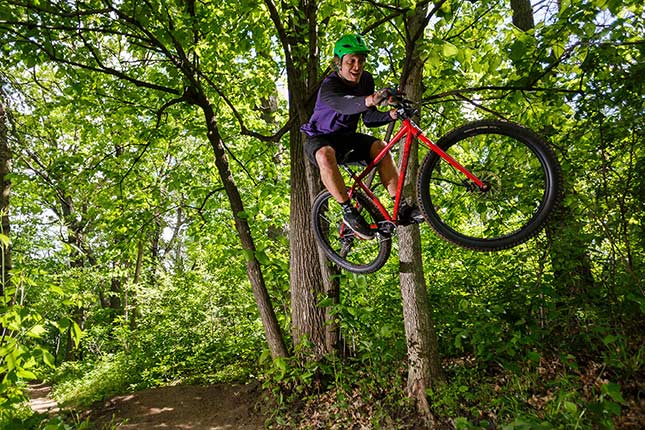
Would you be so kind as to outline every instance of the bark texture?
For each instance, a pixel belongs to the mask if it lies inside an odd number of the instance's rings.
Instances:
[[[528,31],[534,27],[534,21],[533,12],[530,0],[511,0],[511,7],[513,12],[513,16],[512,21],[515,26],[524,31]]]
[[[259,263],[256,257],[256,249],[248,222],[239,215],[245,211],[240,194],[230,170],[227,157],[217,125],[213,108],[205,97],[200,97],[198,103],[203,111],[207,125],[208,138],[215,155],[215,161],[232,209],[236,228],[243,249],[247,255],[246,262],[246,271],[263,324],[266,338],[272,357],[274,358],[287,356],[287,351],[274,310],[272,306]]]
[[[1,232],[5,237],[10,237],[9,201],[11,184],[8,178],[11,168],[11,161],[12,155],[8,141],[8,117],[1,99],[0,101],[0,181],[1,189],[0,202]],[[11,260],[11,247],[9,243],[0,242],[0,247],[2,251],[0,286],[0,293],[4,294],[5,287],[9,285],[12,265]]]
[[[428,427],[433,427],[434,420],[426,396],[426,390],[442,378],[438,350],[438,344],[424,277],[420,233],[417,225],[398,228],[399,247],[400,279],[404,323],[408,353],[408,374],[407,389],[408,395],[416,399],[418,408],[424,418]],[[427,4],[415,10],[406,24],[406,60],[401,80],[406,96],[413,101],[420,101],[422,94],[423,62],[420,57],[417,43],[423,36],[423,31],[427,23]],[[415,186],[418,167],[417,145],[415,145],[411,154],[404,194],[416,202]]]
[[[290,118],[295,119],[290,130],[291,183],[290,198],[290,225],[289,229],[290,251],[290,278],[292,333],[295,347],[307,340],[311,348],[305,359],[316,360],[332,350],[337,342],[337,330],[332,326],[326,325],[327,311],[319,306],[320,300],[326,297],[337,297],[338,293],[330,280],[327,260],[321,257],[313,235],[310,212],[313,198],[321,188],[317,170],[310,166],[303,153],[303,137],[299,128],[311,114],[319,76],[319,69],[317,13],[317,2],[313,0],[300,0],[290,5],[282,3],[280,12],[272,0],[265,0],[280,39],[285,56],[289,93]]]

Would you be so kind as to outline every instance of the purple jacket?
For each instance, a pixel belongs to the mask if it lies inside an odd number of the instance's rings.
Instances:
[[[302,126],[301,131],[310,137],[322,135],[341,133],[352,133],[356,132],[359,120],[362,116],[364,124],[368,127],[378,127],[393,121],[389,112],[382,112],[373,107],[368,109],[365,105],[365,97],[374,93],[374,83],[372,75],[364,71],[357,86],[349,85],[339,77],[337,73],[333,72],[324,79],[319,90],[313,113],[309,121]]]

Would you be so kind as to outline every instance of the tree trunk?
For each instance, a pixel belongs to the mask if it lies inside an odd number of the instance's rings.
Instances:
[[[312,110],[319,68],[317,26],[317,5],[315,0],[300,0],[297,6],[282,6],[293,10],[279,12],[272,0],[265,0],[280,39],[285,55],[289,94],[290,117],[296,119],[290,131],[291,180],[290,227],[289,231],[290,249],[290,278],[292,334],[296,346],[306,338],[311,344],[313,349],[305,359],[316,360],[333,348],[337,342],[337,328],[325,324],[328,313],[317,304],[325,297],[338,297],[337,286],[331,281],[330,270],[326,259],[321,257],[313,236],[310,211],[313,198],[322,187],[317,172],[305,157],[303,150],[303,138],[299,126],[307,120]]]
[[[515,26],[524,31],[528,31],[534,27],[534,23],[533,12],[530,0],[511,0],[511,7],[513,12],[513,16],[512,21]]]
[[[10,171],[12,155],[8,143],[8,116],[1,98],[0,101],[0,184],[1,188],[0,193],[0,204],[1,232],[6,238],[10,238],[10,225],[8,213],[9,208],[10,186],[10,182],[7,177]],[[6,289],[10,285],[11,263],[11,248],[9,243],[2,241],[0,243],[2,261],[0,264],[0,291],[0,297],[4,298]],[[9,335],[9,331],[0,322],[0,347],[5,347],[5,336]],[[12,306],[11,301],[2,306]]]
[[[336,304],[339,295],[338,284],[332,281],[331,268],[326,258],[316,244],[311,223],[311,203],[322,187],[317,171],[304,156],[303,145],[303,136],[299,129],[300,124],[306,121],[311,111],[304,96],[312,91],[301,78],[293,77],[290,81],[290,86],[306,88],[302,91],[290,91],[290,94],[301,94],[297,101],[295,96],[291,97],[291,117],[299,119],[292,129],[290,134],[291,184],[299,184],[291,187],[290,194],[291,199],[290,214],[290,273],[292,324],[292,334],[296,346],[305,338],[311,343],[313,350],[310,359],[317,360],[334,349],[338,342],[338,328],[334,325],[327,325],[328,310],[317,305],[323,298],[330,297]]]
[[[441,379],[441,371],[437,340],[424,276],[419,227],[415,225],[398,228],[400,274],[403,314],[409,360],[407,389],[408,395],[416,399],[418,408],[430,426],[433,419],[426,396],[426,389],[432,387],[434,383]],[[402,73],[401,84],[408,98],[414,101],[421,101],[422,92],[423,62],[420,57],[417,42],[423,35],[423,30],[426,24],[427,5],[415,10],[406,27],[406,63]],[[414,197],[412,201],[416,201],[415,189],[416,177],[418,169],[418,148],[415,144],[410,156],[405,186],[405,195]]]
[[[9,242],[4,241],[10,237],[10,226],[9,211],[10,183],[8,176],[10,172],[12,155],[8,142],[8,117],[1,99],[0,102],[0,184],[1,188],[0,201],[0,208],[1,228],[0,232],[6,239],[0,242],[0,247],[2,251],[2,258],[0,270],[2,270],[0,280],[0,295],[4,295],[5,287],[9,285],[12,265],[11,262],[11,246]]]
[[[290,270],[292,333],[295,346],[305,339],[311,343],[313,349],[311,359],[316,360],[327,352],[327,345],[325,325],[326,312],[318,304],[325,294],[325,290],[317,246],[313,237],[310,212],[311,202],[310,195],[311,179],[307,179],[307,170],[304,159],[301,135],[299,131],[291,133],[291,184],[299,184],[291,187],[290,226],[289,236],[290,244]]]
[[[75,207],[72,198],[68,196],[61,189],[59,200],[61,207],[61,212],[62,219],[67,227],[68,236],[66,241],[71,245],[69,268],[80,268],[84,267],[84,254],[85,244],[82,224],[75,219]],[[67,336],[65,356],[65,361],[73,361],[82,359],[82,350],[79,348],[74,340],[74,335],[72,325],[67,330]],[[85,308],[79,307],[73,310],[71,317],[82,329],[84,325]]]
[[[137,327],[137,315],[138,311],[137,302],[137,298],[134,293],[136,290],[134,291],[126,290],[124,296],[124,306],[125,320],[128,324],[131,331],[134,331]],[[141,281],[141,275],[143,267],[144,247],[144,238],[139,238],[137,246],[137,259],[136,259],[134,275],[132,284],[136,287]]]
[[[215,161],[232,209],[236,228],[243,249],[246,254],[246,270],[265,331],[266,338],[272,357],[275,358],[287,356],[287,350],[270,299],[259,263],[256,257],[256,250],[248,222],[240,216],[244,211],[243,203],[229,167],[227,157],[217,125],[213,108],[203,94],[199,98],[199,105],[202,109],[206,120],[208,138],[215,155]]]

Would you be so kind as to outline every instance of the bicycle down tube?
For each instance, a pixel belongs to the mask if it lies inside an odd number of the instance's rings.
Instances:
[[[456,160],[432,142],[412,120],[408,118],[403,120],[401,128],[393,138],[387,143],[385,147],[368,165],[359,175],[353,175],[354,183],[351,188],[352,192],[357,186],[361,188],[376,205],[379,210],[388,221],[392,221],[398,219],[398,209],[402,195],[402,191],[405,181],[412,142],[414,138],[422,142],[432,151],[436,153],[450,164],[461,172],[481,189],[485,190],[486,186],[483,182]],[[394,211],[391,217],[384,207],[368,186],[363,183],[363,179],[370,173],[387,154],[404,136],[406,138],[400,167],[398,186],[395,200]]]

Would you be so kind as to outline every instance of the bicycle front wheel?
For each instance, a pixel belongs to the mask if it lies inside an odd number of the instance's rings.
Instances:
[[[313,227],[316,240],[329,259],[342,268],[354,273],[371,273],[381,268],[388,259],[391,249],[391,237],[377,233],[374,239],[364,240],[358,237],[347,227],[343,223],[343,211],[340,205],[333,198],[329,192],[323,191],[316,198],[312,206]],[[384,218],[374,204],[366,196],[356,191],[352,197],[352,201],[366,221],[375,228]]]
[[[417,183],[419,204],[427,221],[441,238],[466,248],[484,251],[492,251],[506,249],[523,243],[541,230],[561,198],[562,174],[553,150],[538,136],[530,130],[517,124],[493,120],[485,120],[470,123],[456,129],[440,139],[436,144],[486,184],[486,190],[481,190],[460,172],[434,152],[429,153],[425,158],[420,169]]]

